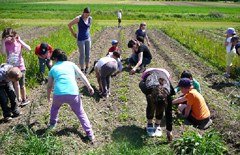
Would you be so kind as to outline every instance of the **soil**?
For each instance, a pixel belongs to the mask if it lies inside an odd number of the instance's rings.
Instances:
[[[119,40],[119,45],[121,49],[124,68],[122,73],[112,79],[111,96],[107,99],[99,97],[97,93],[98,86],[94,74],[86,75],[94,88],[96,93],[91,97],[83,86],[82,82],[78,82],[82,99],[84,108],[93,127],[96,137],[96,141],[94,146],[87,144],[84,140],[85,134],[77,118],[67,105],[61,106],[57,128],[54,130],[54,134],[60,138],[65,143],[66,149],[69,153],[82,153],[87,150],[97,148],[113,141],[117,141],[120,138],[128,138],[134,135],[143,136],[145,132],[144,128],[146,124],[145,114],[146,100],[138,87],[140,79],[141,73],[137,73],[134,75],[129,75],[129,71],[125,58],[129,57],[132,51],[126,47],[129,40],[134,38],[135,31],[138,27],[138,24],[121,28],[113,27],[109,27],[98,33],[92,36],[91,61],[91,65],[96,60],[106,55],[108,50],[111,46],[111,40],[115,39]],[[239,99],[240,89],[234,85],[234,80],[230,79],[226,79],[222,76],[222,72],[211,67],[188,50],[159,30],[152,29],[147,31],[150,39],[150,50],[153,56],[152,63],[147,67],[155,67],[167,69],[171,75],[173,85],[176,86],[181,73],[185,69],[190,70],[195,78],[201,83],[202,93],[210,108],[214,124],[209,130],[214,128],[222,134],[230,147],[230,153],[235,155],[239,150],[239,141],[240,133],[239,129],[240,125],[233,112],[239,112]],[[0,128],[2,133],[16,125],[26,125],[32,128],[38,135],[42,135],[46,130],[49,120],[49,116],[51,103],[47,103],[46,94],[46,84],[31,90],[28,95],[32,103],[20,109],[24,114],[20,117],[13,119],[11,123],[5,123],[1,122]],[[183,132],[187,130],[189,126],[181,124],[174,124],[173,133],[175,139],[181,136]],[[26,34],[26,39],[32,39],[40,34],[38,28],[32,28],[38,31],[29,31],[30,34]],[[78,64],[78,58],[79,54],[76,50],[68,59]],[[174,122],[177,122],[176,114],[174,112]],[[126,97],[126,102],[122,101],[121,97]],[[24,29],[21,36],[25,36]],[[206,131],[201,131],[194,129],[201,133]]]

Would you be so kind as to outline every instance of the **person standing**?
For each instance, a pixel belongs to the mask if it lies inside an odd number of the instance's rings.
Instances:
[[[93,131],[89,120],[83,108],[82,102],[79,93],[79,89],[76,81],[76,77],[80,78],[83,82],[85,86],[87,86],[90,95],[94,95],[94,91],[86,77],[80,70],[78,66],[73,63],[74,62],[67,61],[67,57],[65,53],[60,49],[55,49],[52,54],[51,58],[55,63],[53,67],[51,69],[49,73],[48,79],[47,94],[48,102],[52,101],[51,100],[51,95],[53,87],[54,87],[52,104],[50,115],[50,123],[49,128],[55,128],[57,123],[58,117],[58,113],[61,106],[65,103],[69,104],[73,112],[75,113],[79,120],[88,137],[90,141],[93,141],[94,137]]]
[[[50,44],[44,43],[42,43],[38,45],[37,46],[35,49],[35,53],[38,57],[39,61],[40,74],[41,78],[40,76],[41,84],[42,84],[46,83],[47,79],[46,80],[44,73],[45,75],[45,63],[49,70],[50,70],[52,66],[52,62],[50,58],[53,51],[52,46]]]
[[[121,9],[117,12],[118,22],[118,28],[122,27],[121,26],[122,14],[122,10]]]
[[[90,15],[90,9],[91,8],[87,7],[85,8],[84,9],[82,15],[77,16],[76,18],[71,21],[68,25],[69,29],[73,36],[77,39],[77,43],[79,50],[80,53],[79,60],[80,67],[82,72],[87,73],[89,67],[90,55],[91,41],[90,34],[90,30],[92,22],[92,18]],[[75,33],[72,26],[76,24],[77,24],[78,30],[78,31],[79,32]],[[85,69],[84,67],[85,64]]]
[[[25,79],[25,74],[26,70],[23,57],[22,56],[22,48],[24,48],[29,51],[31,50],[31,47],[21,40],[20,36],[18,35],[16,31],[15,31],[11,28],[5,28],[2,34],[2,54],[7,54],[7,63],[13,65],[14,67],[18,67],[21,71],[23,75],[19,81],[20,88],[21,98],[19,98],[20,103],[21,101],[21,106],[24,106],[30,103],[26,96]]]
[[[226,66],[227,64],[226,72],[224,74],[225,77],[228,78],[230,77],[230,70],[232,65],[232,61],[235,55],[236,55],[236,51],[235,48],[232,48],[233,43],[232,45],[231,41],[232,37],[237,34],[236,33],[236,32],[234,28],[228,28],[226,32],[226,37],[225,44],[227,56],[226,54],[226,64],[227,62]]]
[[[145,39],[146,39],[147,43],[148,46],[150,46],[150,42],[146,32],[146,23],[144,22],[143,21],[140,25],[138,30],[136,30],[135,35],[136,35],[136,39],[142,42],[143,44]]]

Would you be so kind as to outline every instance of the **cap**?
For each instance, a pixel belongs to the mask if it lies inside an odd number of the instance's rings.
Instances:
[[[46,43],[41,43],[40,48],[40,50],[43,55],[47,53],[48,51],[48,47],[50,46]]]
[[[118,44],[118,41],[116,40],[112,40],[112,44]]]
[[[90,9],[91,8],[87,7],[85,8],[84,8],[83,12],[86,13],[90,13]]]
[[[146,26],[146,22],[141,22],[140,26],[141,25],[142,26]]]
[[[180,79],[180,80],[178,84],[178,87],[189,87],[193,84],[190,83],[192,83],[190,79],[188,78],[184,78]]]
[[[233,28],[228,28],[226,33],[230,35],[235,35],[236,33],[235,29]]]

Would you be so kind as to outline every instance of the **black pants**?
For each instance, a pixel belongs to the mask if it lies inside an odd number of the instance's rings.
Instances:
[[[168,131],[172,131],[172,99],[171,94],[167,96],[167,98],[166,102],[160,101],[154,103],[148,96],[151,92],[151,89],[147,89],[144,81],[141,81],[139,84],[139,86],[142,91],[146,96],[147,102],[146,115],[147,119],[153,119],[155,113],[155,118],[160,120],[162,119],[164,110],[165,110],[166,124],[166,128]]]
[[[13,87],[12,82],[10,82],[8,83],[0,86],[0,102],[3,113],[4,118],[5,117],[9,117],[11,116],[11,112],[17,114],[19,113],[18,108],[17,102],[17,98]],[[9,98],[11,105],[11,106],[9,109],[8,104],[8,98]]]

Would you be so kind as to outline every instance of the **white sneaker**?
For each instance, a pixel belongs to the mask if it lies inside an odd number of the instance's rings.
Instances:
[[[155,128],[153,127],[148,127],[146,128],[148,136],[152,136],[151,137],[155,136]]]
[[[160,126],[157,126],[155,130],[155,136],[159,137],[162,136],[162,130]]]

